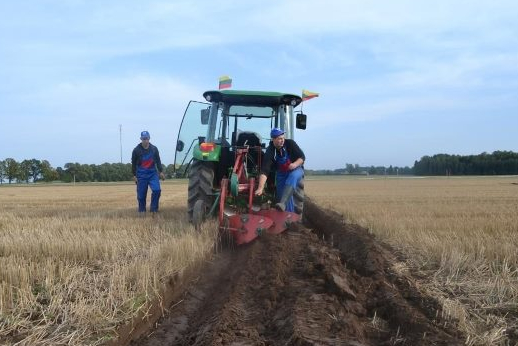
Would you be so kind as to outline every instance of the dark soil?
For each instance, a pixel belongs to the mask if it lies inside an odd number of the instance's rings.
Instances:
[[[196,278],[192,280],[176,294],[166,315],[130,345],[336,345],[463,345],[463,338],[456,330],[443,327],[445,323],[436,319],[441,314],[435,300],[421,294],[411,278],[397,275],[391,270],[397,261],[392,251],[378,242],[366,229],[345,222],[339,215],[321,209],[308,199],[305,204],[305,223],[294,225],[278,236],[264,236],[250,244],[222,251],[214,255],[214,259],[199,271]],[[127,334],[119,340],[130,340]],[[119,342],[127,346],[129,341]]]

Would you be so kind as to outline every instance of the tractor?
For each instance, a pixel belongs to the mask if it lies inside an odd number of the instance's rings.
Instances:
[[[255,197],[254,192],[257,187],[263,154],[270,141],[270,131],[274,126],[284,130],[286,138],[294,138],[295,129],[305,129],[307,116],[301,111],[296,112],[295,108],[302,103],[302,98],[296,95],[277,92],[229,90],[204,91],[203,96],[206,102],[190,101],[183,116],[177,140],[175,159],[175,175],[179,178],[189,176],[187,209],[189,221],[198,229],[204,220],[210,216],[218,216],[220,232],[229,232],[237,245],[247,243],[264,233],[279,233],[286,230],[290,223],[301,221],[304,199],[304,181],[303,178],[293,193],[295,212],[279,211],[272,207],[278,196],[275,196],[275,171],[269,176],[263,195]]]

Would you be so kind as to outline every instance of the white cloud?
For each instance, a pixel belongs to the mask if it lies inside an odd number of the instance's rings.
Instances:
[[[481,114],[482,110],[502,114],[516,110],[518,78],[518,3],[508,0],[494,2],[489,0],[416,2],[411,0],[381,1],[324,0],[319,2],[299,0],[248,2],[234,0],[216,1],[125,1],[77,0],[69,1],[45,0],[33,3],[6,1],[0,2],[0,80],[0,116],[2,123],[14,126],[26,137],[39,130],[57,135],[62,131],[59,125],[72,119],[75,127],[68,127],[61,140],[72,146],[87,142],[89,137],[84,132],[101,132],[96,141],[122,123],[127,134],[135,134],[144,127],[154,132],[154,138],[170,146],[188,99],[201,99],[201,91],[214,86],[218,75],[230,74],[236,86],[253,89],[297,91],[306,88],[322,94],[303,107],[309,114],[312,128],[331,126],[338,129],[341,124],[375,123],[409,114],[418,117],[432,113],[447,116],[465,113]],[[48,128],[19,125],[20,121],[33,121],[42,117],[50,122]]]
[[[65,114],[71,110],[79,116],[87,116],[91,118],[101,119],[118,114],[130,119],[143,116],[147,113],[163,116],[172,112],[185,107],[185,101],[194,98],[199,98],[199,90],[169,77],[145,75],[135,75],[130,77],[112,78],[101,78],[72,83],[62,83],[42,91],[33,97],[33,101],[49,112],[60,114]]]

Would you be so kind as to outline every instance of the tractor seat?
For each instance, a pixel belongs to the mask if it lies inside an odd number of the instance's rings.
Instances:
[[[249,147],[250,149],[246,157],[246,163],[247,171],[253,174],[258,175],[260,170],[260,165],[262,158],[263,154],[262,150],[261,137],[258,133],[250,131],[242,131],[238,133],[236,143],[236,148],[243,147]]]
[[[240,146],[261,147],[261,137],[258,133],[250,131],[241,131],[243,132],[239,132],[236,142],[236,146]]]

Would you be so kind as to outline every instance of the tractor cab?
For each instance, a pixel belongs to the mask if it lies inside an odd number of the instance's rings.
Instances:
[[[275,92],[227,90],[219,91],[206,91],[203,95],[206,102],[191,101],[185,111],[178,136],[175,157],[175,176],[180,177],[189,176],[188,216],[193,223],[198,224],[209,214],[216,209],[216,204],[221,198],[224,179],[228,181],[233,200],[238,200],[239,193],[243,191],[243,184],[256,184],[257,179],[250,183],[250,179],[258,178],[264,151],[270,142],[270,131],[274,126],[283,129],[287,139],[294,139],[295,129],[306,129],[306,115],[294,109],[303,101],[298,95]],[[275,189],[270,185],[268,198],[274,199]],[[252,206],[253,198],[249,196],[247,205]],[[269,184],[275,184],[275,178],[268,178]],[[252,191],[254,186],[248,186]]]

